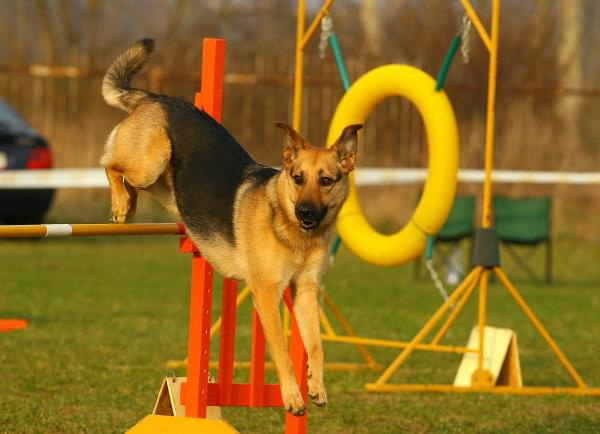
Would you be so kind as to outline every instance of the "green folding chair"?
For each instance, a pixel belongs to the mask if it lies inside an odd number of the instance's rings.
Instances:
[[[493,197],[492,205],[494,218],[494,225],[500,241],[509,255],[533,280],[538,282],[541,280],[531,268],[527,261],[529,258],[519,254],[514,247],[519,246],[531,247],[528,252],[530,257],[535,251],[537,246],[545,244],[545,281],[549,284],[552,280],[552,250],[551,227],[551,197],[513,198],[498,195]]]
[[[446,242],[455,243],[473,236],[475,199],[473,195],[460,195],[455,198],[451,211],[444,225],[435,237],[437,242]]]
[[[437,270],[441,266],[448,265],[450,254],[454,248],[458,248],[463,240],[470,240],[468,251],[467,258],[470,256],[474,224],[475,197],[472,195],[460,195],[456,196],[450,213],[444,225],[435,237],[433,254],[434,266]],[[420,276],[421,258],[415,262],[415,278]]]

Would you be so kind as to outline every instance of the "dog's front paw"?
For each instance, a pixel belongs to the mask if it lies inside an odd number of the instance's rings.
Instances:
[[[113,214],[112,216],[111,214],[110,222],[113,223],[120,224],[125,223],[127,215],[117,215]]]
[[[294,380],[291,385],[287,387],[281,387],[282,398],[285,409],[293,415],[296,416],[300,416],[304,415],[305,411],[305,404],[303,398],[297,385]]]
[[[324,406],[327,404],[327,400],[326,391],[322,380],[320,381],[312,377],[308,379],[308,394],[311,399],[315,405],[320,406]]]

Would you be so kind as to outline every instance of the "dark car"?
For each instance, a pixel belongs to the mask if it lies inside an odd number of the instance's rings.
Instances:
[[[9,106],[0,99],[0,170],[17,170],[22,169],[26,170],[47,169],[52,167],[51,152],[47,142],[22,118]],[[30,224],[41,223],[44,215],[50,206],[54,193],[54,189],[10,189],[0,188],[0,222],[4,224]]]

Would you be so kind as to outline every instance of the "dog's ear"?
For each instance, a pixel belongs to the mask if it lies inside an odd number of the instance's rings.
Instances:
[[[357,142],[358,142],[357,133],[362,127],[362,124],[354,124],[345,127],[340,136],[331,148],[335,154],[342,168],[343,173],[346,175],[353,170],[356,162]]]
[[[288,167],[295,159],[298,155],[299,151],[305,148],[305,142],[299,134],[290,126],[282,122],[276,122],[275,125],[280,128],[284,131],[284,141],[282,151],[282,155],[283,163],[284,167]]]

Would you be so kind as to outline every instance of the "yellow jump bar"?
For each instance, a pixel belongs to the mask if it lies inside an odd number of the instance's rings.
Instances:
[[[0,238],[36,238],[53,237],[76,236],[115,236],[148,235],[185,235],[185,227],[183,223],[141,223],[139,224],[58,224],[36,225],[0,225]]]

